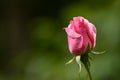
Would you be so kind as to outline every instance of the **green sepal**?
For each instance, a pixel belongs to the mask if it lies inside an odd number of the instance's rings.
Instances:
[[[70,60],[65,64],[67,65],[75,61],[75,56]]]
[[[76,61],[79,67],[79,74],[81,71],[81,60],[80,62],[81,56],[79,55],[77,56],[76,57]]]
[[[90,53],[94,54],[95,55],[99,55],[105,53],[106,51],[99,52],[91,51]]]

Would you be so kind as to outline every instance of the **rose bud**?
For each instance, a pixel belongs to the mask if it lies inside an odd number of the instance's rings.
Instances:
[[[68,44],[70,52],[75,55],[79,55],[84,54],[89,44],[90,50],[91,50],[95,47],[96,41],[96,30],[95,26],[86,19],[80,16],[76,17],[74,17],[73,20],[70,21],[70,23],[66,29],[65,27],[65,30],[68,36]]]

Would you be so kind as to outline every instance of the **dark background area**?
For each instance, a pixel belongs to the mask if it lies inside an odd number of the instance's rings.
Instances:
[[[70,54],[70,53],[68,49],[67,42],[67,36],[63,28],[68,26],[69,22],[73,17],[78,16],[82,16],[86,18],[96,26],[97,30],[97,42],[96,46],[95,51],[106,51],[106,53],[102,55],[96,55],[98,56],[91,55],[92,58],[91,63],[91,71],[93,78],[93,80],[119,80],[120,64],[119,65],[120,57],[119,51],[120,45],[120,8],[120,1],[118,0],[0,0],[0,80],[78,80],[78,67],[76,63],[72,63],[71,65],[65,66],[66,62],[74,56]],[[83,80],[87,80],[87,74],[84,68],[84,66],[81,73],[81,79]]]

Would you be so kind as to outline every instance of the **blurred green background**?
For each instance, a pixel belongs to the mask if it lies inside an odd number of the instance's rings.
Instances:
[[[69,64],[71,65],[65,66],[66,62],[74,56],[69,53],[67,41],[67,36],[63,28],[68,26],[69,22],[73,17],[78,16],[82,16],[86,18],[90,21],[96,26],[97,30],[97,42],[96,46],[95,51],[102,51],[106,50],[106,53],[102,55],[96,55],[98,56],[91,55],[92,58],[91,63],[91,71],[93,78],[93,80],[120,80],[120,1],[118,0],[0,0],[0,80],[79,80],[78,75],[78,65],[75,63]],[[81,73],[81,80],[88,80],[88,76],[84,68],[84,66]]]

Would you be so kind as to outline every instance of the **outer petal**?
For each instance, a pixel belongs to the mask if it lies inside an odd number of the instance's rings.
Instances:
[[[75,32],[73,32],[75,31],[69,28],[65,28],[66,33],[67,31],[68,36],[72,37],[73,38],[79,38],[81,35]]]
[[[83,28],[82,22],[83,18],[79,16],[80,17],[75,17],[73,18],[73,22],[75,30],[77,33],[81,33],[82,28],[81,30],[82,26]]]
[[[91,23],[89,23],[87,27],[87,32],[90,44],[90,47],[93,49],[95,47],[96,43],[96,30],[95,26]]]
[[[83,42],[83,37],[81,36],[78,38],[73,38],[69,36],[68,37],[68,43],[69,49],[71,53],[77,55],[82,54],[82,49],[81,51]]]

